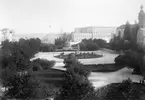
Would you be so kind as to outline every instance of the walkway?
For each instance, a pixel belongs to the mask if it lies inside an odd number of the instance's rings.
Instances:
[[[138,82],[144,77],[137,75],[132,75],[132,69],[124,68],[115,72],[111,72],[107,73],[103,72],[91,72],[90,76],[88,78],[95,88],[98,88],[106,85],[111,83],[115,83],[122,82],[124,79],[131,78],[133,82]],[[104,57],[89,59],[80,59],[79,61],[84,64],[101,64],[110,63],[114,63],[114,58],[118,56],[118,54],[114,53],[110,53],[109,51],[99,50],[100,51],[95,51],[95,53],[100,54],[104,55],[102,56]],[[34,59],[39,58],[41,58],[49,60],[55,60],[56,62],[55,66],[53,67],[56,69],[65,70],[67,69],[63,68],[64,64],[63,65],[63,60],[61,59],[55,58],[54,55],[57,55],[61,53],[62,52],[54,52],[56,53],[51,52],[47,52],[43,53],[41,52],[37,54]],[[64,52],[67,53],[72,53],[70,52]],[[91,52],[93,51],[89,51],[87,52]]]

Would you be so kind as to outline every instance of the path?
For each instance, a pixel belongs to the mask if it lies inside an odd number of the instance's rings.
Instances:
[[[124,79],[131,78],[133,82],[138,82],[144,77],[137,75],[132,75],[132,69],[124,68],[122,69],[121,69],[115,72],[111,72],[107,73],[103,72],[91,72],[90,76],[88,78],[95,88],[96,88],[107,85],[107,84],[114,83],[118,83],[124,80]],[[79,61],[84,64],[101,64],[110,63],[114,63],[114,58],[118,56],[119,55],[115,53],[111,53],[107,51],[101,50],[97,51],[94,52],[98,54],[103,54],[103,57],[90,59],[80,59]],[[35,59],[38,58],[43,58],[49,60],[55,60],[56,62],[55,66],[53,67],[56,69],[65,70],[67,69],[63,68],[64,64],[63,65],[63,60],[61,59],[55,58],[54,55],[57,55],[61,53],[62,52],[54,52],[56,53],[51,52],[47,52],[43,53],[41,52],[36,55]],[[70,52],[64,52],[67,53],[72,53]],[[92,51],[87,51],[90,52]]]

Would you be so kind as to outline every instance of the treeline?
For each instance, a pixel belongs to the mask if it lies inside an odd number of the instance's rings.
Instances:
[[[100,48],[107,48],[108,46],[108,44],[105,40],[101,39],[83,39],[79,45],[80,45],[80,50],[83,51],[91,51],[98,50]]]
[[[36,75],[33,75],[33,71],[42,70],[47,70],[52,67],[55,63],[54,61],[50,61],[38,59],[32,61],[29,59],[33,58],[36,53],[39,52],[41,44],[41,41],[38,39],[32,39],[24,40],[26,39],[21,39],[17,42],[11,42],[7,40],[2,42],[2,46],[0,50],[0,70],[1,68],[0,77],[2,87],[5,87],[7,89],[4,93],[3,98],[7,99],[11,99],[15,98],[20,99],[28,99],[26,100],[33,98],[33,99],[44,98],[51,94],[55,92],[56,91],[51,88],[50,87],[51,84],[46,85],[41,82],[40,82],[39,78],[36,77]],[[56,87],[52,85],[52,86],[56,88]]]
[[[20,45],[25,45],[26,46],[30,45],[30,48],[33,49],[34,47],[34,50],[37,46],[37,50],[35,51],[40,52],[38,51],[43,52],[51,52],[55,50],[55,46],[53,44],[43,43],[39,38],[35,38],[25,39],[22,38],[20,39],[19,40]]]

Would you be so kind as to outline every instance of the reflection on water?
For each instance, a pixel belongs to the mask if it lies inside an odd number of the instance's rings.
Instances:
[[[88,78],[95,88],[101,87],[112,83],[119,83],[128,78],[132,79],[133,82],[139,82],[143,77],[139,75],[133,75],[132,72],[133,70],[126,67],[124,68],[119,70],[115,72],[103,73],[105,72],[92,72],[89,77],[90,78]]]

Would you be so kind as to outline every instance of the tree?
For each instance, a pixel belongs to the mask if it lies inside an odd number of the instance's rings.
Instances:
[[[124,31],[124,38],[123,36],[124,40],[132,41],[131,40],[132,35],[131,32],[131,24],[130,26],[129,22],[126,22],[125,28]]]
[[[11,39],[7,36],[9,35],[13,36],[14,34],[14,30],[6,28],[3,28],[1,31],[4,37],[4,40],[7,40],[12,41],[8,39]]]
[[[139,24],[134,24],[132,30],[132,38],[131,42],[132,44],[132,48],[135,50],[137,50],[137,35],[139,28]]]
[[[36,59],[32,61],[35,66],[35,68],[36,66],[38,70],[39,69],[48,70],[48,69],[53,67],[55,65],[55,61],[49,61],[45,59]]]
[[[94,39],[93,42],[97,44],[100,48],[106,48],[107,46],[107,42],[105,40],[101,39]]]
[[[119,65],[126,66],[127,66],[134,69],[133,73],[140,74],[141,74],[142,70],[141,72],[141,68],[143,65],[143,53],[133,52],[135,51],[126,51],[123,55],[119,55],[119,56],[115,58],[115,63]]]
[[[98,44],[96,43],[96,40],[92,40],[92,39],[83,39],[80,44],[80,50],[82,50],[83,51],[84,50],[84,51],[94,51],[94,50],[98,50],[99,48]],[[98,42],[98,43],[100,43]],[[98,40],[99,41],[99,40]]]
[[[75,66],[67,68],[66,75],[65,73],[65,78],[64,82],[65,82],[63,85],[61,91],[60,89],[60,94],[54,99],[57,100],[87,100],[89,99],[87,98],[92,98],[88,100],[96,100],[95,99],[95,98],[91,96],[95,96],[94,89],[92,85],[89,81],[87,77],[89,76],[85,74],[85,69],[81,68],[78,64],[78,66]]]
[[[94,89],[92,85],[89,81],[88,78],[88,76],[90,73],[91,72],[85,69],[83,69],[83,65],[79,63],[77,59],[74,56],[70,55],[69,54],[69,59],[68,57],[69,62],[67,62],[66,67],[67,69],[65,73],[65,78],[64,82],[65,82],[63,85],[61,91],[60,89],[60,94],[54,99],[57,100],[89,100],[87,99],[91,100],[95,100],[95,94]]]
[[[30,60],[30,58],[34,56],[34,55],[37,51],[39,47],[39,43],[40,43],[39,39],[34,39],[26,40],[22,39],[18,42],[10,42],[7,40],[3,42],[2,41],[2,46],[0,51],[1,51],[2,54],[0,60],[1,66],[1,81],[4,87],[8,88],[8,91],[5,92],[5,96],[9,98],[13,98],[24,99],[33,98],[37,95],[35,95],[35,90],[37,86],[38,88],[37,80],[35,80],[35,76],[34,78],[32,74],[31,75],[32,64]],[[33,46],[34,45],[36,46]]]
[[[68,34],[64,33],[65,34],[61,34],[63,35],[59,37],[60,38],[55,39],[55,45],[56,45],[58,49],[62,49],[64,47],[65,43],[72,40],[72,34]]]

